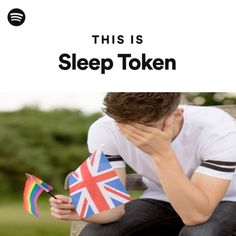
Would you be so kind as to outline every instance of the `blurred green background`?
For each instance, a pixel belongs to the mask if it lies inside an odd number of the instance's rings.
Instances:
[[[102,116],[102,113],[86,114],[79,110],[58,109],[47,111],[42,111],[34,107],[26,107],[17,111],[9,112],[0,112],[0,192],[1,196],[0,205],[0,234],[5,236],[22,235],[38,236],[45,235],[56,236],[69,235],[69,222],[56,221],[50,216],[48,198],[45,192],[39,200],[39,207],[41,215],[40,220],[22,211],[22,196],[24,184],[26,178],[24,173],[28,172],[33,174],[54,186],[53,194],[64,193],[63,185],[66,174],[75,169],[80,165],[88,155],[88,151],[86,146],[87,132],[90,125],[98,118]],[[184,93],[182,100],[183,104],[208,105],[236,104],[236,97],[235,93]]]

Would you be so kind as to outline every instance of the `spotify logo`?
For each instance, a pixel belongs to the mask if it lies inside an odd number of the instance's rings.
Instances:
[[[8,20],[11,25],[15,26],[19,26],[23,24],[25,20],[25,14],[21,9],[15,8],[11,10],[8,14]]]

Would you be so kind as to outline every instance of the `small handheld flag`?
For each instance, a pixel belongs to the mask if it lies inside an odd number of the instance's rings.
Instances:
[[[83,163],[70,175],[68,179],[69,183],[69,187],[72,203],[77,212],[81,218],[85,218],[98,213],[114,208],[118,206],[126,203],[130,201],[130,197],[119,178],[104,154],[101,147],[100,147]]]
[[[44,182],[40,179],[35,176],[31,175],[26,173],[27,179],[25,185],[23,197],[23,209],[27,212],[34,215],[34,216],[39,217],[39,212],[37,206],[37,201],[40,195],[43,191],[45,191],[49,194],[55,198],[57,198],[55,196],[48,192],[53,189],[53,187]]]

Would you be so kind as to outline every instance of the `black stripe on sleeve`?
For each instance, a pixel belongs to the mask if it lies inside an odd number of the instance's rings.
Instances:
[[[107,155],[105,154],[107,158],[110,162],[119,161],[123,161],[122,157],[118,155]]]
[[[203,162],[206,162],[218,165],[231,166],[236,166],[236,162],[225,161],[221,161],[209,160],[207,160]]]
[[[235,168],[226,168],[213,165],[209,164],[205,162],[201,164],[201,166],[209,168],[215,170],[223,172],[234,172],[235,170]]]
[[[122,161],[123,161],[122,157],[119,155],[111,155],[105,154],[105,155],[109,162]],[[89,158],[92,154],[90,152]]]

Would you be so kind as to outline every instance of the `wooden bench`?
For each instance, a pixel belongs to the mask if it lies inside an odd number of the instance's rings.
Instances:
[[[127,177],[126,184],[126,188],[129,190],[137,190],[141,191],[145,190],[145,186],[143,182],[142,181],[142,176],[141,176],[138,174],[128,174]],[[80,221],[72,221],[71,225],[71,229],[70,236],[79,236],[81,231],[84,227],[86,224],[86,222]],[[225,111],[235,118],[236,118],[236,105],[225,105],[221,106],[219,106],[217,107]],[[68,187],[67,179],[66,177],[65,184],[65,188],[67,191]],[[236,236],[236,231],[235,233],[231,236]]]

